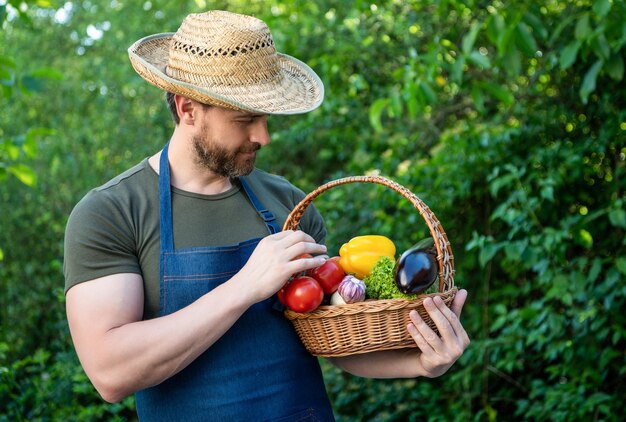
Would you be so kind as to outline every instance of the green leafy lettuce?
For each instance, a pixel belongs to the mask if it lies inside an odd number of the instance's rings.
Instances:
[[[396,298],[413,299],[418,296],[414,294],[404,294],[400,292],[396,284],[394,276],[395,262],[391,257],[381,257],[374,266],[370,274],[363,279],[366,286],[366,297],[372,299],[391,299]]]

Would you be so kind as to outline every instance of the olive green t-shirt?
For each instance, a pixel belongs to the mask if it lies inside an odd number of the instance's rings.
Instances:
[[[66,291],[76,284],[97,278],[118,273],[136,273],[142,275],[144,286],[144,319],[158,316],[159,304],[159,263],[160,239],[158,174],[150,166],[147,159],[103,185],[89,192],[75,207],[68,220],[65,236],[64,269]],[[268,230],[237,179],[230,190],[216,195],[203,195],[172,188],[173,237],[175,249],[207,246],[225,246],[268,235]],[[276,217],[280,229],[289,213],[305,196],[304,192],[292,185],[284,178],[256,169],[245,179],[260,200]],[[321,243],[325,240],[326,232],[321,216],[311,204],[300,221],[300,228]]]

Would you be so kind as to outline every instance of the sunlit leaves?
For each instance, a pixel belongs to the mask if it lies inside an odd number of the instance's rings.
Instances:
[[[2,89],[2,96],[6,98],[12,94],[15,83],[15,63],[13,59],[6,56],[0,55],[0,85]]]
[[[382,131],[382,125],[381,121],[383,109],[387,106],[389,100],[382,98],[377,100],[369,107],[369,117],[370,123],[378,133]]]
[[[41,128],[30,128],[26,134],[5,139],[0,142],[0,183],[4,182],[8,175],[13,175],[24,184],[28,186],[34,186],[37,181],[37,175],[34,169],[20,161],[22,153],[26,158],[33,159],[36,155],[38,138],[50,135],[55,131]],[[44,85],[44,81],[48,79],[60,80],[64,77],[58,70],[48,67],[41,68],[29,74],[16,75],[16,67],[14,59],[6,56],[0,56],[0,83],[3,89],[2,96],[6,99],[11,98],[15,93],[13,89],[19,77],[19,86],[23,94],[29,95],[41,90]]]
[[[38,142],[44,137],[54,135],[55,131],[42,128],[32,128],[24,135],[20,135],[13,138],[0,141],[0,182],[6,179],[9,174],[15,177],[27,186],[34,186],[37,181],[37,175],[34,169],[21,161],[25,159],[32,159],[36,157],[38,148]]]
[[[35,171],[31,168],[24,164],[19,163],[17,164],[9,165],[6,169],[6,171],[14,176],[27,186],[32,186],[36,184],[37,178]]]
[[[581,103],[586,104],[590,96],[599,90],[598,81],[607,76],[617,81],[622,80],[624,73],[623,54],[619,53],[626,42],[619,14],[626,14],[626,5],[605,0],[597,0],[589,7],[581,6],[577,9],[562,9],[562,5],[554,4],[549,7],[530,6],[522,13],[511,12],[510,7],[489,6],[487,15],[479,9],[469,11],[465,5],[454,2],[446,4],[447,16],[463,16],[468,19],[458,28],[453,24],[433,32],[442,34],[444,40],[458,40],[447,55],[428,57],[422,54],[419,68],[438,67],[450,75],[449,81],[454,84],[436,92],[438,104],[444,104],[453,99],[470,98],[476,110],[481,114],[489,113],[498,102],[505,107],[513,106],[516,95],[532,95],[533,87],[524,87],[528,80],[518,78],[527,75],[534,79],[538,76],[543,80],[557,70],[579,73],[581,68],[586,70],[576,81]],[[446,119],[438,109],[420,109],[419,103],[424,104],[424,97],[419,95],[416,85],[405,83],[405,93],[403,97],[411,118],[415,118],[415,113],[434,113],[438,122]],[[551,96],[558,94],[550,84],[545,82],[536,88]],[[430,98],[425,104],[435,104]]]

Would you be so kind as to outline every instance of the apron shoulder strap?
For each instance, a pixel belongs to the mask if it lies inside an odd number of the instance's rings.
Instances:
[[[265,207],[253,191],[249,184],[244,177],[240,177],[239,179],[244,190],[250,200],[252,204],[263,220],[270,234],[278,233],[280,229],[277,224],[275,216]]]
[[[171,191],[170,172],[168,156],[168,151],[169,141],[164,147],[161,152],[159,167],[159,173],[160,221],[160,239],[161,251],[172,251],[174,248],[172,224]]]

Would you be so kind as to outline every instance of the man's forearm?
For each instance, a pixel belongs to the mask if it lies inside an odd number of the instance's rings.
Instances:
[[[338,357],[328,358],[330,362],[341,369],[354,375],[370,378],[410,378],[427,375],[420,373],[419,367],[418,354],[418,350],[414,348],[412,349],[403,349],[382,351]]]

